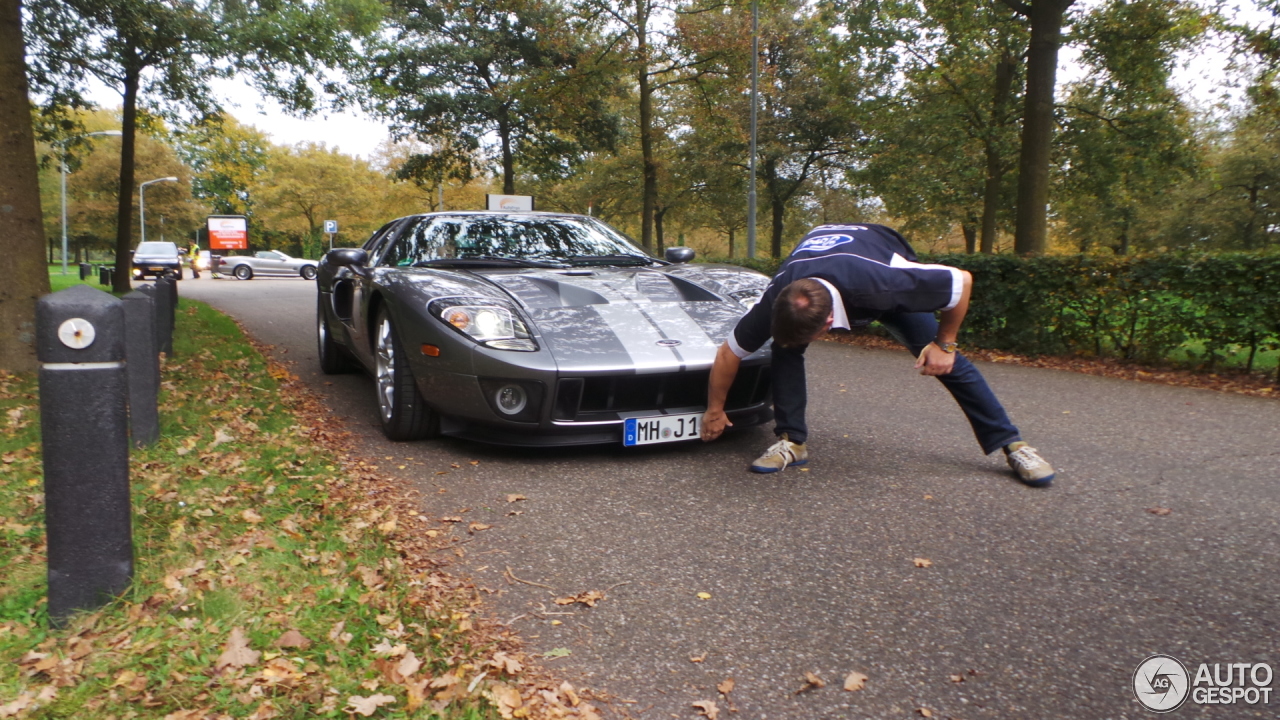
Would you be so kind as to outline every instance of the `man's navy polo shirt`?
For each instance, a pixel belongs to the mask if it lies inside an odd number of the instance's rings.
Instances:
[[[929,312],[952,309],[959,302],[963,287],[962,273],[957,269],[942,265],[917,263],[915,253],[900,234],[886,226],[870,224],[821,225],[808,233],[787,259],[753,308],[741,318],[729,339],[730,348],[741,359],[762,347],[771,338],[771,319],[774,302],[782,289],[795,280],[810,278],[825,280],[837,289],[851,325],[855,327],[868,324],[887,312]]]

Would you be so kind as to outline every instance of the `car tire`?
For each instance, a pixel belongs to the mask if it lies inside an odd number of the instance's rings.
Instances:
[[[183,270],[180,267],[176,272],[176,280],[180,280],[184,279],[184,274]]]
[[[334,375],[346,373],[355,369],[355,364],[347,349],[334,339],[330,330],[324,307],[323,295],[317,301],[317,334],[319,363],[323,374]]]
[[[315,279],[317,275],[317,270],[315,266],[309,265],[305,265],[300,270],[300,274],[303,279],[310,281]]]
[[[375,325],[375,381],[380,423],[385,436],[391,441],[406,441],[422,439],[438,434],[439,423],[436,415],[426,404],[418,390],[407,358],[387,310],[384,306],[379,309]]]
[[[233,271],[233,275],[240,280],[248,280],[252,279],[254,275],[253,271],[249,266],[241,264],[236,266]]]

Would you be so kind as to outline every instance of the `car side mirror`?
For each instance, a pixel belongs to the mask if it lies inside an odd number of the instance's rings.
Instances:
[[[665,249],[665,259],[672,263],[686,263],[692,261],[696,254],[695,249],[685,246],[670,247]]]
[[[364,249],[356,248],[340,248],[329,251],[325,256],[325,261],[334,266],[362,266],[368,261],[368,254]]]

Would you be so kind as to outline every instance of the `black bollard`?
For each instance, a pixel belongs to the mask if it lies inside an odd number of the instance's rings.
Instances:
[[[161,277],[155,280],[156,296],[155,294],[159,334],[159,342],[157,350],[164,353],[168,356],[172,357],[172,337],[174,325],[174,299],[173,280]]]
[[[106,266],[99,266],[98,271],[100,285],[111,286],[111,280]]]
[[[91,274],[92,270],[92,265],[85,263],[79,263],[79,279],[82,281],[86,280]]]
[[[160,384],[160,370],[156,338],[156,314],[153,307],[154,293],[139,288],[123,296],[126,323],[125,352],[127,361],[128,401],[131,438],[135,447],[144,447],[159,440],[158,396]]]
[[[59,626],[77,610],[90,610],[106,603],[130,586],[133,570],[130,497],[124,302],[108,294],[84,284],[42,297],[37,304],[37,350],[38,354],[48,558],[48,610],[52,624]]]

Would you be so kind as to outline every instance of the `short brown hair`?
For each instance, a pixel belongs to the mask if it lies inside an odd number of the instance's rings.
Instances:
[[[795,347],[807,344],[824,329],[826,321],[832,312],[833,300],[829,291],[817,279],[805,278],[793,282],[783,288],[774,302],[771,327],[774,343],[783,347]]]

